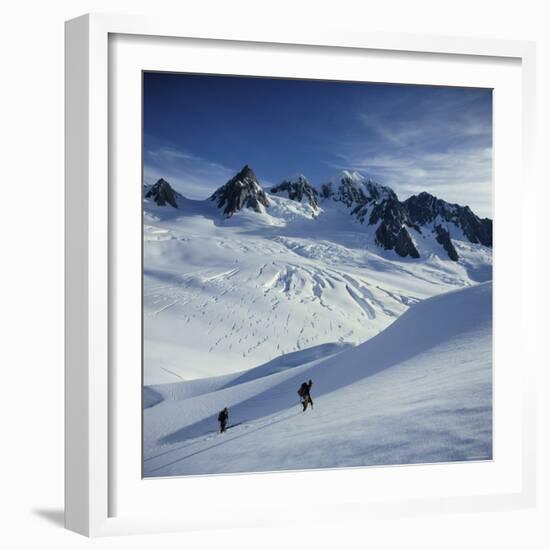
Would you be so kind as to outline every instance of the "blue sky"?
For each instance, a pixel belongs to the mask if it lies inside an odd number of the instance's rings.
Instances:
[[[313,184],[318,185],[343,169],[357,170],[394,189],[401,200],[424,190],[448,201],[469,205],[478,215],[492,217],[492,91],[485,89],[360,83],[154,73],[144,73],[144,181],[149,184],[164,176],[181,193],[191,198],[206,198],[246,163],[252,167],[263,185],[274,185],[293,173],[304,173]]]

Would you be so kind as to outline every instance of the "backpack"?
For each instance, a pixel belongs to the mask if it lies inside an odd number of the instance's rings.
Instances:
[[[303,383],[297,393],[300,397],[304,397],[305,394],[307,390],[307,385],[304,383]]]

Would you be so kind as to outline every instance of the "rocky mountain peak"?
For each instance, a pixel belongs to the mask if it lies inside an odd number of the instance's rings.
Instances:
[[[145,192],[145,198],[150,198],[159,206],[164,206],[168,204],[174,208],[178,208],[177,199],[180,195],[174,191],[170,184],[161,177],[153,186],[144,188]]]
[[[488,219],[481,219],[467,206],[449,203],[426,192],[422,192],[400,202],[394,192],[389,192],[380,193],[376,200],[369,199],[353,208],[352,212],[360,222],[378,226],[375,235],[376,243],[385,249],[390,249],[403,256],[419,257],[419,252],[413,238],[413,234],[422,235],[428,232],[433,234],[436,240],[443,248],[451,261],[459,261],[459,255],[452,242],[450,228],[453,226],[464,235],[469,242],[492,246],[492,221]]]
[[[361,205],[371,202],[376,202],[389,199],[397,199],[397,195],[388,187],[382,185],[356,171],[344,170],[342,172],[321,186],[321,197],[326,198],[331,198],[336,201],[342,202],[349,207]]]
[[[217,208],[224,208],[223,212],[226,217],[230,217],[236,212],[244,208],[249,208],[257,212],[263,212],[263,209],[269,207],[269,201],[267,196],[258,182],[254,171],[246,164],[239,172],[224,185],[215,191],[209,199],[213,201],[217,201]]]
[[[461,230],[469,241],[473,243],[478,243],[487,246],[492,246],[492,220],[485,218],[480,218],[471,210],[469,206],[461,206],[457,204],[449,203],[425,192],[409,197],[404,203],[407,209],[412,223],[419,225],[449,223],[454,225]]]
[[[419,258],[423,248],[422,243],[424,239],[433,239],[447,254],[452,261],[459,261],[458,251],[453,242],[453,238],[492,247],[492,220],[478,217],[469,207],[447,202],[427,192],[422,192],[401,202],[393,190],[355,171],[345,170],[321,186],[319,192],[302,173],[289,177],[270,189],[270,193],[300,202],[306,201],[315,212],[314,217],[321,213],[320,199],[343,203],[352,218],[362,224],[373,226],[374,240],[377,245],[386,250],[392,250],[402,257]],[[253,170],[249,165],[245,165],[239,172],[211,195],[210,200],[215,202],[227,218],[246,207],[262,214],[270,205],[269,198],[262,188]],[[177,209],[179,195],[166,180],[161,178],[152,186],[144,185],[144,195],[160,206],[170,205]]]
[[[319,210],[318,199],[317,201],[318,194],[317,190],[313,187],[304,175],[298,173],[298,175],[285,179],[278,185],[271,188],[270,192],[274,194],[285,194],[289,199],[301,202],[305,198],[311,207],[315,210]]]
[[[251,167],[247,164],[236,174],[236,176],[232,179],[236,179],[238,181],[248,181],[246,180],[258,182],[257,181],[256,175],[255,173]]]

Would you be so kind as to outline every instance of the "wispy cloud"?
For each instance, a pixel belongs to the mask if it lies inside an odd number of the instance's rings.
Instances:
[[[492,108],[491,91],[486,89],[427,86],[383,85],[348,83],[207,77],[201,78],[183,76],[179,79],[153,75],[146,96],[144,179],[148,184],[163,176],[180,192],[192,198],[204,198],[232,177],[247,162],[256,172],[261,184],[278,183],[290,173],[304,172],[313,183],[320,183],[335,169],[355,169],[371,175],[380,182],[393,188],[402,199],[422,191],[428,191],[446,200],[469,205],[479,215],[492,217]]]
[[[204,199],[233,176],[236,170],[196,155],[191,152],[177,149],[172,147],[147,148],[144,152],[144,183],[151,184],[163,177],[179,192],[188,198],[197,199]]]
[[[366,173],[386,184],[391,186],[402,199],[423,191],[427,191],[448,201],[468,205],[481,216],[492,217],[492,175],[491,166],[492,152],[491,148],[477,149],[464,148],[443,153],[428,153],[394,157],[390,155],[359,157],[342,157],[342,162],[334,166],[339,169],[349,168]]]
[[[349,168],[364,172],[393,188],[402,199],[422,191],[427,191],[451,202],[468,205],[481,216],[492,217],[492,129],[486,117],[477,117],[475,108],[466,108],[465,99],[435,102],[419,102],[409,113],[396,117],[385,111],[357,112],[357,119],[367,132],[363,141],[343,144],[331,166],[338,169]]]

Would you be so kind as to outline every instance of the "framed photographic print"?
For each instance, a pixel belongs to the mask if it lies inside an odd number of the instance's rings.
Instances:
[[[492,459],[492,89],[478,88],[143,72],[143,148],[144,176],[143,287],[144,473],[145,477]],[[447,193],[451,202],[438,197]]]
[[[67,528],[89,535],[177,530],[310,519],[339,518],[528,506],[534,501],[533,383],[529,355],[535,353],[527,325],[530,288],[517,259],[534,253],[527,234],[534,220],[523,215],[522,203],[536,191],[530,178],[533,110],[533,46],[529,43],[339,32],[305,35],[259,29],[236,31],[190,28],[169,21],[116,16],[86,16],[67,23],[67,357],[66,478]],[[231,517],[213,496],[226,494],[236,499]],[[288,502],[288,495],[299,482],[308,502]]]

